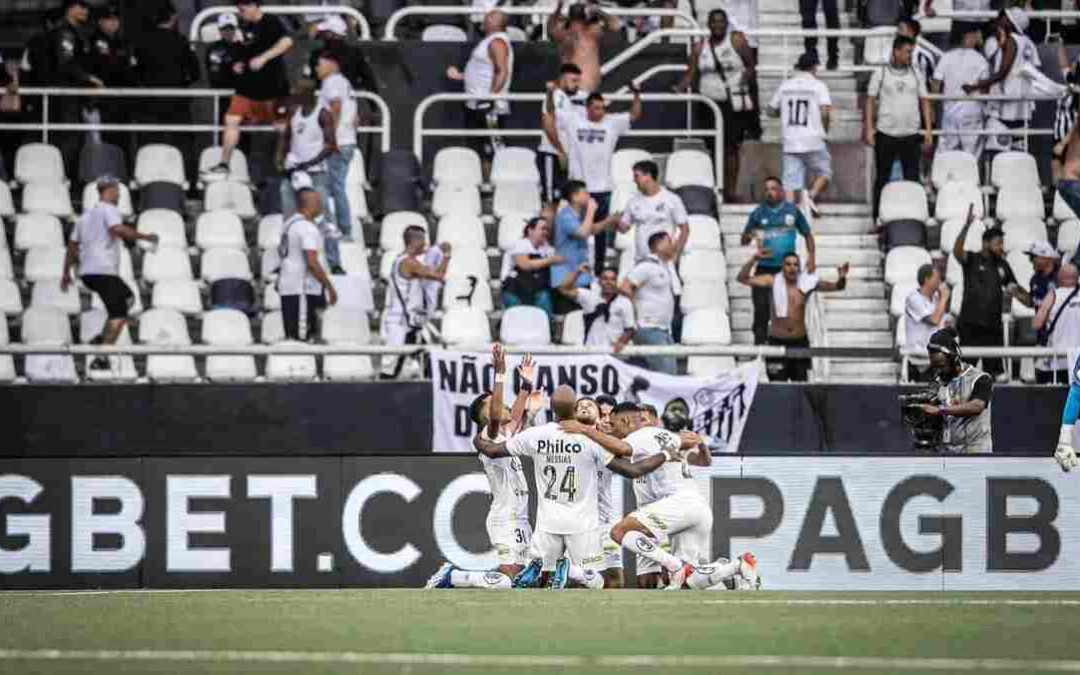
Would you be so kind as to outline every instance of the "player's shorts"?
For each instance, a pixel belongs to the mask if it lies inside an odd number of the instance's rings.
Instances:
[[[531,557],[543,559],[543,571],[554,571],[556,562],[560,558],[566,556],[582,567],[599,571],[603,557],[597,528],[586,532],[571,534],[556,534],[537,530],[532,537]]]
[[[783,171],[783,184],[787,190],[801,190],[807,188],[810,179],[822,176],[829,178],[832,176],[831,157],[827,147],[816,151],[800,153],[784,153],[782,161]]]
[[[643,524],[661,543],[670,542],[672,554],[684,561],[696,564],[705,558],[713,520],[711,508],[700,494],[685,490],[643,506],[630,515]],[[637,564],[637,575],[661,572],[659,564],[649,559],[638,555]]]
[[[498,556],[498,565],[515,565],[524,566],[531,560],[530,553],[530,545],[532,538],[531,526],[527,520],[517,521],[500,521],[488,519],[486,526],[489,539]]]
[[[241,124],[262,125],[268,125],[284,118],[287,111],[285,106],[277,100],[258,101],[250,99],[240,95],[234,95],[231,99],[226,115],[240,117],[242,118]]]
[[[600,571],[611,569],[623,569],[623,562],[622,547],[610,537],[610,531],[613,524],[598,525],[597,532],[597,539],[600,543],[602,556],[602,560],[596,568]]]

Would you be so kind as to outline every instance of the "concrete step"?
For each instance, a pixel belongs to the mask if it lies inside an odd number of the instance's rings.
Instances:
[[[894,340],[893,335],[888,331],[860,330],[830,330],[828,334],[828,342],[830,347],[892,347]]]
[[[889,331],[889,316],[885,310],[879,313],[863,312],[840,312],[826,311],[825,315],[827,328],[831,337],[834,331]]]
[[[850,360],[829,359],[829,381],[878,381],[895,383],[898,379],[900,367],[898,363],[886,361]]]
[[[850,278],[844,291],[834,295],[845,298],[858,298],[879,300],[885,297],[885,285],[879,278],[871,280],[855,278]],[[750,288],[733,281],[728,282],[728,291],[730,300],[751,298]]]
[[[888,310],[888,301],[883,298],[876,298],[848,297],[849,288],[842,292],[826,294],[820,294],[826,313],[854,313],[852,312],[886,314]],[[736,306],[732,304],[732,312]],[[745,302],[750,303],[749,298]]]
[[[876,235],[842,234],[821,234],[815,233],[815,240],[819,249],[831,248],[848,250],[853,249],[870,249],[877,250],[878,242]],[[725,250],[731,251],[741,247],[741,228],[739,233],[723,234],[723,243]]]
[[[818,246],[816,253],[816,261],[819,267],[837,266],[846,263],[854,266],[876,266],[881,264],[882,256],[878,249],[835,248]]]
[[[848,288],[854,281],[880,281],[883,277],[883,271],[879,266],[869,267],[850,267],[848,274]],[[729,289],[734,286],[742,286],[735,280],[742,265],[734,264],[728,264],[727,279]],[[835,270],[831,270],[822,262],[821,275],[823,280],[835,281],[837,276]],[[848,292],[846,288],[844,292]]]

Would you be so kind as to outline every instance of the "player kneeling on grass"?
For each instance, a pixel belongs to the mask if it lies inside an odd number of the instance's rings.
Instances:
[[[448,562],[444,563],[428,581],[425,588],[471,588],[508,589],[512,587],[512,578],[520,573],[529,558],[529,549],[532,532],[528,519],[529,488],[519,457],[492,459],[481,454],[478,458],[488,479],[492,500],[486,522],[489,539],[498,556],[499,566],[497,571],[473,571],[460,569]],[[521,385],[511,410],[503,405],[506,370],[505,353],[501,344],[495,343],[491,349],[495,374],[493,391],[478,396],[469,407],[470,418],[482,435],[496,442],[506,441],[525,427],[538,410],[530,407],[532,387],[533,366],[531,356],[526,355],[517,369]]]
[[[598,519],[598,472],[605,467],[627,478],[638,479],[660,468],[664,463],[682,461],[677,446],[636,463],[611,453],[584,435],[563,431],[558,422],[574,420],[577,398],[573,389],[564,385],[556,389],[551,400],[551,409],[555,422],[529,429],[500,444],[480,433],[474,440],[475,447],[489,458],[529,456],[532,460],[538,494],[537,522],[532,544],[533,557],[540,559],[539,571],[533,563],[517,578],[515,585],[525,586],[548,583],[555,588],[563,588],[570,573],[568,559],[590,569],[599,562],[601,547],[597,531]]]
[[[1057,448],[1054,457],[1064,471],[1069,472],[1080,463],[1073,445],[1073,431],[1080,409],[1080,358],[1079,356],[1072,369],[1070,387],[1068,397],[1062,413],[1062,421]]]

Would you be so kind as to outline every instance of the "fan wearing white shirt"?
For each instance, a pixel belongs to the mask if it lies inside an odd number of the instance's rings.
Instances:
[[[1029,23],[1027,13],[1016,6],[1001,11],[995,25],[995,33],[986,41],[984,52],[991,64],[991,76],[963,85],[964,93],[980,92],[1013,97],[1013,100],[994,102],[987,106],[989,116],[997,118],[1005,127],[1012,129],[1024,128],[1031,121],[1035,102],[1021,99],[1031,93],[1032,82],[1023,72],[1028,65],[1039,69],[1041,63],[1038,48],[1025,33]],[[1027,138],[1023,136],[1012,136],[1012,149],[1024,151],[1027,147]]]
[[[352,241],[352,216],[346,184],[349,168],[356,150],[356,127],[357,105],[352,86],[342,73],[338,53],[325,49],[320,55],[316,68],[317,75],[321,82],[319,93],[319,106],[328,114],[326,146],[330,153],[326,160],[330,191],[334,206],[334,213],[338,228],[344,241]]]
[[[581,70],[575,63],[564,63],[560,69],[560,76],[555,86],[551,87],[549,97],[545,102],[541,119],[544,135],[537,149],[536,160],[541,179],[541,186],[544,206],[549,212],[544,214],[550,220],[554,220],[556,208],[560,199],[565,197],[562,190],[568,179],[568,161],[567,150],[570,141],[566,136],[565,128],[560,121],[562,116],[583,114],[584,110],[583,106],[575,104],[574,99],[578,94],[581,80]]]
[[[819,63],[816,49],[800,56],[795,67],[798,73],[781,84],[774,94],[769,106],[769,116],[781,118],[783,141],[783,182],[788,190],[788,200],[797,203],[796,193],[801,193],[802,203],[816,217],[820,216],[815,201],[828,186],[832,176],[831,159],[826,140],[830,127],[832,104],[829,88],[815,75]]]
[[[637,318],[637,325],[633,340],[635,345],[666,346],[675,344],[672,326],[675,317],[676,299],[674,292],[674,269],[672,265],[674,245],[667,232],[657,231],[650,236],[648,243],[650,254],[636,264],[624,279],[620,287],[620,293],[632,300]],[[675,356],[645,356],[631,359],[631,363],[648,369],[671,375],[677,375],[677,365]]]
[[[617,354],[633,339],[635,324],[633,306],[628,298],[619,294],[616,270],[609,268],[604,270],[598,275],[599,287],[577,288],[577,281],[580,275],[587,273],[589,267],[583,264],[572,272],[557,289],[563,296],[577,303],[583,309],[585,328],[585,346],[609,347]]]
[[[989,62],[978,49],[981,38],[979,27],[973,24],[961,24],[965,27],[960,46],[948,51],[937,64],[931,82],[931,93],[953,96],[965,95],[962,85],[989,77]],[[942,133],[938,142],[937,152],[961,150],[972,155],[977,159],[981,157],[985,139],[979,135],[962,135],[956,132],[967,131],[976,132],[984,130],[984,106],[980,101],[950,100],[944,102],[941,126]]]
[[[323,296],[323,289],[327,292],[329,305],[337,303],[337,293],[318,258],[322,245],[322,238],[315,222],[322,211],[320,196],[315,190],[308,188],[300,191],[297,196],[298,210],[284,225],[278,252],[282,262],[276,287],[281,298],[282,317],[286,339],[300,340],[299,323],[302,295],[307,304],[306,322],[308,339],[314,338],[318,333],[318,313],[328,302]]]
[[[638,479],[660,468],[666,462],[681,459],[678,447],[653,455],[639,462],[615,456],[584,435],[563,431],[558,422],[574,420],[576,410],[577,396],[572,388],[563,384],[555,390],[551,398],[551,410],[555,422],[521,432],[508,441],[497,443],[480,433],[475,437],[474,444],[478,451],[492,459],[527,456],[532,460],[538,494],[537,520],[532,543],[533,555],[542,560],[539,582],[559,589],[565,585],[569,564],[563,562],[566,558],[586,568],[595,568],[602,560],[602,546],[597,535],[598,515],[598,472],[604,467],[627,478]]]
[[[924,356],[930,336],[935,332],[945,327],[945,320],[950,294],[948,286],[942,283],[941,275],[931,263],[920,267],[917,273],[918,288],[912,291],[905,301],[904,319],[906,340],[904,346],[906,351],[910,352],[908,363],[908,380],[912,382],[931,382],[934,374],[929,371],[929,359]]]

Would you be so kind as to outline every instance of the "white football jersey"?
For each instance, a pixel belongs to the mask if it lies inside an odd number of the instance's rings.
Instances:
[[[775,92],[770,103],[770,107],[779,111],[782,125],[783,149],[784,153],[802,153],[816,151],[826,147],[826,137],[821,118],[821,106],[832,106],[829,88],[819,79],[809,73],[799,73],[782,83]]]
[[[598,519],[599,525],[606,526],[614,524],[615,518],[612,496],[612,472],[606,468],[600,468],[597,473],[598,507]]]
[[[660,468],[634,481],[634,490],[638,507],[654,502],[683,490],[691,490],[700,495],[693,478],[684,475],[682,462],[665,462]],[[680,449],[681,441],[679,435],[658,427],[644,427],[623,439],[634,449],[632,458],[635,463],[664,451],[675,453]]]
[[[528,456],[532,458],[538,495],[536,530],[554,534],[575,534],[594,531],[598,524],[598,505],[597,472],[613,460],[614,456],[584,436],[564,433],[555,422],[522,431],[507,442],[506,448],[513,456]]]
[[[529,490],[520,459],[516,457],[492,459],[479,452],[478,456],[487,477],[492,498],[489,510],[488,521],[495,523],[515,523],[528,519],[528,502]],[[504,442],[509,438],[506,434],[500,433],[494,442]]]

